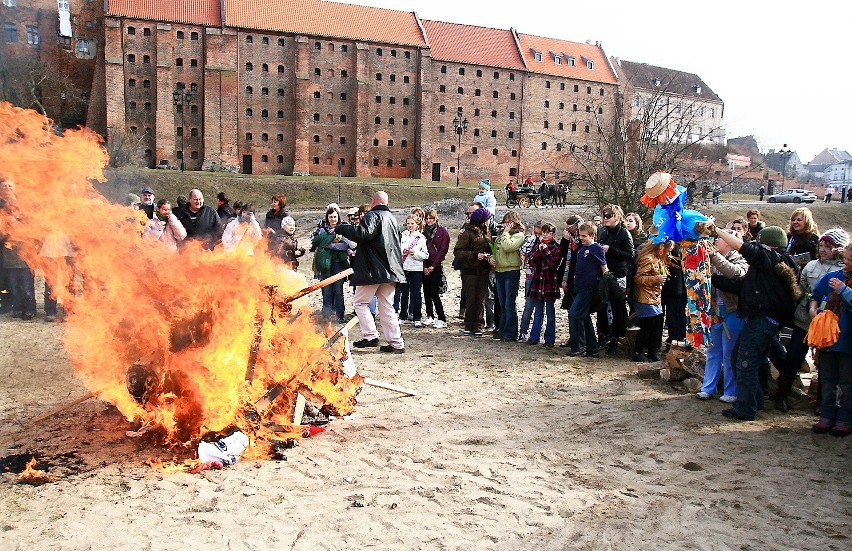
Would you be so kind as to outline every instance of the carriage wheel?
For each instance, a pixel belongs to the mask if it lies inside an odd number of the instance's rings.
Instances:
[[[536,207],[543,207],[544,205],[544,203],[541,197],[539,196],[535,198],[534,203]]]
[[[507,199],[506,202],[506,207],[512,209],[510,208],[514,208],[518,206],[518,200],[516,199]]]
[[[530,200],[529,197],[523,196],[518,199],[517,203],[519,207],[525,208],[529,208],[530,204]]]

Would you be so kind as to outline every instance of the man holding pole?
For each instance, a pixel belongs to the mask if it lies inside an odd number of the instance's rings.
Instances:
[[[388,343],[380,347],[381,352],[402,354],[405,350],[398,319],[393,307],[393,301],[396,284],[406,282],[402,266],[402,254],[400,232],[396,219],[388,207],[389,198],[386,192],[378,191],[372,195],[371,210],[364,214],[359,225],[339,224],[335,232],[358,244],[351,264],[354,272],[349,281],[356,287],[354,299],[355,307],[363,338],[353,343],[356,348],[376,347],[380,344],[374,319],[370,312],[369,306],[373,296],[377,298],[379,318],[384,336]]]

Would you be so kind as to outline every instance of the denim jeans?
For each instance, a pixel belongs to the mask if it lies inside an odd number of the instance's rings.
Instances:
[[[514,340],[518,338],[518,319],[516,303],[519,289],[520,277],[520,270],[512,270],[504,272],[496,272],[496,284],[498,300],[501,307],[501,311],[499,331],[501,337]]]
[[[12,312],[20,314],[36,314],[35,288],[33,272],[28,268],[12,268],[7,270],[10,292],[12,299]]]
[[[520,335],[527,335],[529,330],[533,308],[533,301],[529,297],[529,292],[531,284],[531,279],[525,279],[524,298],[525,296],[524,308],[521,316],[520,325]]]
[[[753,316],[747,319],[738,341],[737,352],[734,363],[737,383],[737,400],[735,406],[736,413],[741,417],[747,419],[754,419],[757,413],[762,407],[764,400],[764,390],[760,382],[760,376],[761,368],[769,354],[773,339],[777,339],[780,327],[764,317]]]
[[[337,319],[341,319],[345,316],[345,311],[343,290],[344,280],[339,280],[322,288],[323,305],[322,309],[325,314],[329,316],[336,314]],[[330,273],[326,274],[321,274],[323,278],[327,278],[337,274],[345,269],[341,263],[335,262]]]
[[[723,394],[727,396],[737,396],[737,388],[735,372],[733,365],[733,352],[740,335],[741,331],[729,331],[730,339],[720,323],[711,327],[711,335],[713,346],[707,348],[705,374],[701,391],[712,395],[716,393],[719,377],[723,373],[724,387]]]
[[[594,287],[588,286],[579,286],[574,289],[575,295],[569,313],[569,321],[570,333],[573,340],[575,351],[587,352],[591,353],[598,351],[598,344],[597,339],[589,310],[593,296],[594,291]]]
[[[423,271],[411,271],[404,271],[407,284],[407,289],[403,288],[401,299],[400,312],[406,312],[413,321],[420,321],[422,314],[422,297],[423,275]],[[400,314],[401,319],[405,319]]]
[[[825,421],[832,425],[852,428],[852,354],[825,350],[821,350],[819,360],[819,375],[821,388],[820,411],[821,420]]]
[[[533,299],[533,322],[528,341],[536,342],[539,341],[544,317],[546,315],[547,319],[544,332],[544,342],[547,344],[555,344],[555,300],[546,301],[539,299]]]
[[[446,318],[441,298],[439,293],[443,271],[443,267],[439,265],[428,275],[424,274],[423,283],[425,309],[427,317],[446,322]]]

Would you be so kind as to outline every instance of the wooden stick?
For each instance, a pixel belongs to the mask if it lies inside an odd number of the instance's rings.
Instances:
[[[413,389],[410,389],[375,379],[369,378],[364,378],[364,384],[397,392],[403,394],[407,396],[413,396],[417,395],[417,391]]]
[[[297,393],[296,397],[296,401],[294,410],[293,423],[295,425],[301,425],[302,420],[304,412],[306,405],[306,399],[301,393]]]
[[[330,337],[324,346],[324,348],[329,348],[332,346],[342,337],[344,330],[351,330],[359,321],[356,315],[351,319],[343,326]]]
[[[86,395],[81,396],[72,401],[40,415],[35,418],[31,422],[31,424],[36,424],[46,419],[64,411],[78,404],[86,401],[98,395],[100,392],[92,392]]]
[[[289,303],[310,293],[346,277],[354,273],[354,269],[350,268],[328,278],[322,280],[299,291],[294,294],[284,298],[283,303]]]

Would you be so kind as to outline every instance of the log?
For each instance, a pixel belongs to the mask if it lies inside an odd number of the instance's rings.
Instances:
[[[664,368],[660,370],[660,378],[665,381],[670,382],[676,382],[684,380],[690,376],[689,372],[681,368]]]
[[[299,298],[328,285],[346,277],[355,271],[351,268],[343,271],[328,278],[324,279],[297,292],[292,295],[288,296],[283,299],[283,303],[287,304],[296,300]]]
[[[706,353],[701,349],[696,347],[681,363],[682,367],[689,372],[696,378],[703,380],[706,366]]]
[[[100,392],[92,392],[90,393],[79,397],[74,400],[38,416],[31,421],[31,424],[36,424],[46,419],[64,411],[78,404],[88,400],[98,395]]]
[[[412,389],[405,388],[394,384],[370,378],[365,378],[363,382],[366,385],[368,385],[389,390],[403,394],[407,396],[413,396],[417,395],[417,391]]]
[[[640,364],[637,368],[637,374],[640,379],[660,379],[660,370],[666,366],[666,362],[662,361],[657,362]]]
[[[683,381],[684,386],[688,392],[693,393],[697,393],[701,389],[703,381],[696,378],[688,378]]]

